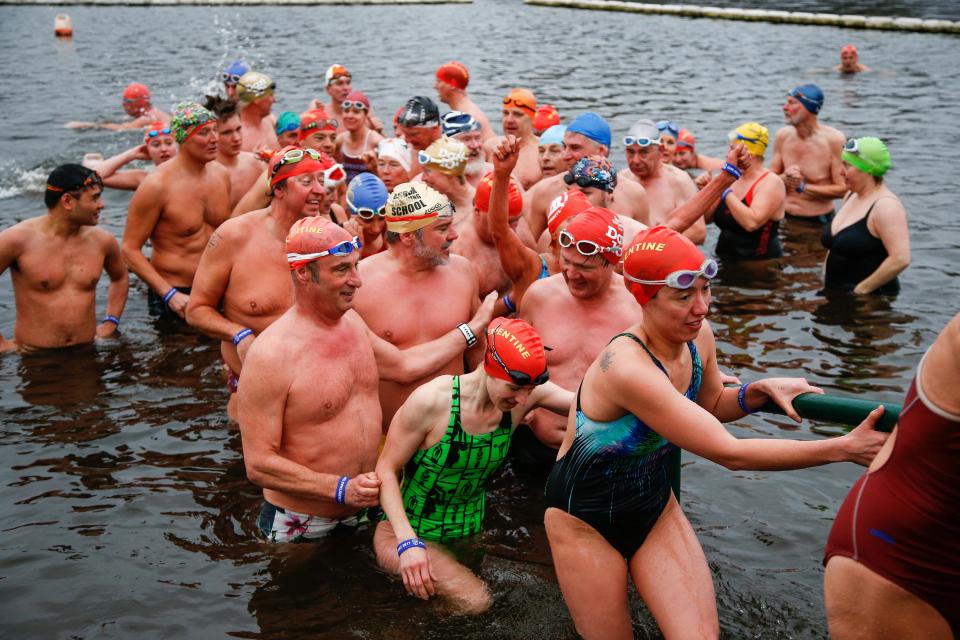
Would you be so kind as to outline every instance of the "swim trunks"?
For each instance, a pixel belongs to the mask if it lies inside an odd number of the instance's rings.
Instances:
[[[174,319],[182,322],[186,321],[173,311],[163,300],[163,296],[159,295],[152,288],[148,290],[148,311],[150,316],[162,319]],[[179,292],[189,296],[193,287],[175,287]]]
[[[542,254],[540,257],[541,265],[541,270],[538,276],[538,280],[548,278],[550,275],[549,269],[545,258]]]
[[[792,222],[801,222],[819,226],[829,224],[832,220],[835,214],[835,210],[832,210],[827,213],[813,216],[797,215],[789,212],[785,212],[785,217]]]
[[[833,234],[831,224],[824,224],[821,240],[824,247],[829,250],[825,268],[825,288],[851,292],[859,283],[874,273],[889,255],[882,241],[869,231],[868,219],[877,201],[873,202],[863,218]],[[895,294],[899,292],[899,279],[895,277],[874,291],[875,294]]]
[[[275,543],[296,543],[307,542],[331,536],[335,534],[353,532],[362,524],[367,522],[366,511],[362,510],[355,515],[344,518],[329,518],[299,513],[288,509],[284,509],[264,500],[257,522],[257,528],[267,541]]]
[[[589,418],[581,409],[579,390],[577,396],[576,433],[573,445],[555,465],[548,478],[545,493],[547,505],[569,513],[592,527],[625,558],[631,558],[643,543],[669,501],[671,489],[666,463],[668,455],[677,448],[631,413],[612,421],[602,422]],[[691,340],[687,344],[692,360],[691,380],[684,397],[696,403],[702,376],[702,364],[695,345]],[[660,370],[667,374],[667,370],[636,335],[621,332],[614,339],[624,335],[641,346]]]
[[[948,622],[955,638],[960,638],[960,488],[960,415],[953,415],[936,406],[923,392],[921,377],[925,355],[908,390],[899,419],[895,444],[889,458],[878,470],[867,472],[856,482],[840,508],[827,541],[823,564],[834,556],[848,557],[906,590],[935,608]]]
[[[503,412],[499,425],[492,432],[476,435],[467,434],[461,427],[459,376],[453,376],[451,408],[448,426],[440,441],[428,449],[418,450],[405,467],[402,494],[406,515],[417,536],[423,539],[442,542],[464,538],[478,533],[481,529],[485,511],[485,493],[487,480],[504,462],[509,448],[512,431],[510,412]]]
[[[715,251],[719,257],[729,260],[750,260],[774,258],[782,256],[782,251],[777,234],[779,221],[769,220],[759,228],[753,231],[748,231],[740,225],[728,210],[722,198],[714,214],[714,222],[721,230]],[[750,187],[741,202],[750,207],[756,186],[772,172],[765,171]]]

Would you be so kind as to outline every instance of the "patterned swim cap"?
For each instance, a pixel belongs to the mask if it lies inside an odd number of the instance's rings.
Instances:
[[[170,128],[178,144],[183,144],[201,128],[207,124],[216,122],[216,117],[212,112],[195,102],[182,102],[175,105],[170,123]]]

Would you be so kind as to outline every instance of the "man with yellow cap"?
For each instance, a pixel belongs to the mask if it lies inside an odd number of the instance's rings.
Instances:
[[[533,93],[523,88],[514,88],[502,99],[502,126],[504,136],[515,136],[520,144],[520,158],[513,174],[520,182],[524,189],[528,189],[541,179],[539,152],[539,139],[533,128],[533,119],[537,110],[537,102]],[[498,137],[485,142],[484,149],[489,161],[503,138]]]
[[[373,470],[380,441],[381,411],[377,396],[379,378],[404,382],[422,378],[462,353],[466,335],[481,332],[491,318],[491,305],[460,328],[451,323],[429,340],[402,351],[376,335],[352,308],[362,284],[357,268],[361,248],[359,239],[323,216],[307,216],[292,224],[283,246],[293,290],[293,305],[250,344],[238,385],[239,420],[248,480],[262,487],[264,500],[257,521],[258,532],[270,542],[304,542],[361,526],[365,508],[377,505],[380,482]],[[317,180],[315,172],[303,174]]]
[[[447,198],[421,181],[396,185],[387,202],[386,218],[388,250],[364,259],[359,270],[365,284],[357,295],[356,308],[372,331],[399,348],[408,348],[436,338],[453,326],[470,329],[465,323],[481,309],[492,309],[497,294],[489,294],[481,307],[477,272],[466,258],[450,254],[450,247],[458,235],[453,224],[453,208]],[[464,373],[463,354],[456,354],[414,382],[405,385],[382,379],[380,389],[384,431],[388,427],[394,413],[416,387],[439,375]],[[464,337],[471,348],[477,343],[477,333],[464,330]],[[478,359],[477,350],[469,353],[472,363]]]
[[[256,152],[262,150],[274,150],[278,148],[278,142],[275,130],[275,122],[271,114],[272,106],[275,101],[274,93],[276,85],[268,75],[254,71],[247,71],[237,83],[237,94],[241,109],[241,122],[243,126],[243,141],[242,150]]]
[[[781,178],[786,187],[786,214],[789,219],[802,219],[821,225],[832,219],[835,199],[843,197],[846,189],[842,174],[841,152],[845,141],[844,135],[838,130],[820,123],[817,117],[824,103],[823,93],[816,84],[808,84],[789,90],[783,109],[786,126],[777,131],[773,145],[773,156],[769,168]]]
[[[129,205],[121,247],[124,258],[130,269],[149,287],[148,298],[151,314],[163,317],[184,318],[193,279],[203,251],[212,232],[229,217],[230,179],[228,169],[215,162],[218,146],[217,121],[213,113],[196,103],[184,102],[175,107],[170,129],[180,147],[177,155],[151,172],[137,189]],[[151,258],[147,259],[142,250],[148,239],[152,246]]]

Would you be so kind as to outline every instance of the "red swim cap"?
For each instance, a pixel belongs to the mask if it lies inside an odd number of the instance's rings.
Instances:
[[[306,150],[294,145],[288,145],[274,153],[270,162],[270,184],[271,192],[276,184],[281,181],[295,176],[322,171],[332,166],[333,162],[327,155],[321,152],[312,150]],[[297,150],[304,155],[298,160],[291,161],[296,155]],[[290,153],[290,159],[283,161]]]
[[[487,346],[484,355],[484,369],[487,374],[495,378],[523,386],[543,383],[547,381],[547,365],[545,351],[540,337],[534,328],[524,320],[499,317],[492,320],[486,331]],[[512,376],[508,371],[514,372]]]
[[[328,250],[336,245],[354,240],[348,232],[325,216],[308,216],[298,220],[292,225],[285,242],[288,264],[292,271],[317,259],[308,256]]]
[[[150,96],[150,91],[145,85],[138,83],[131,83],[124,89],[123,98],[125,102],[139,102],[149,100]]]
[[[336,131],[339,125],[338,121],[327,114],[323,108],[309,110],[301,116],[298,137],[301,142],[314,133],[318,131]]]
[[[542,132],[552,126],[560,124],[560,116],[556,108],[552,105],[542,105],[537,110],[533,120],[533,129],[538,132]]]
[[[476,210],[482,213],[488,213],[490,206],[494,173],[490,172],[483,177],[477,187],[475,193],[474,206]],[[512,176],[510,176],[508,191],[508,216],[512,219],[521,215],[523,206],[523,198],[519,182]]]
[[[555,236],[561,225],[568,219],[593,206],[583,192],[578,189],[569,189],[551,202],[547,218],[547,226],[551,236]]]
[[[584,241],[593,243],[600,247],[600,255],[613,264],[617,264],[621,260],[624,230],[616,214],[608,209],[600,207],[591,207],[573,217],[565,228],[566,233],[570,234],[576,242]]]
[[[437,80],[456,88],[463,90],[467,88],[469,81],[469,73],[466,67],[460,62],[453,61],[441,65],[436,72],[436,76]]]
[[[364,104],[368,113],[371,109],[369,100],[365,94],[361,91],[355,90],[348,94],[344,101],[351,102],[360,102]]]
[[[682,129],[678,131],[677,146],[679,148],[688,148],[691,150],[695,150],[696,138],[689,130]]]
[[[700,250],[687,238],[681,234],[661,225],[638,232],[632,243],[624,252],[623,265],[624,275],[641,280],[664,280],[669,274],[679,270],[699,270],[705,259]],[[625,277],[625,284],[640,305],[648,303],[664,285],[645,285],[633,282]]]
[[[144,143],[148,142],[152,139],[164,136],[168,136],[172,137],[172,131],[169,125],[159,121],[150,123],[144,131]]]

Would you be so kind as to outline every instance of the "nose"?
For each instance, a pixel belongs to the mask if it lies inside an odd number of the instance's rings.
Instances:
[[[454,226],[455,225],[451,225],[446,236],[447,240],[451,242],[459,237],[459,235]]]
[[[698,316],[704,316],[708,313],[710,298],[709,290],[700,289],[696,293],[692,310],[693,313]]]

